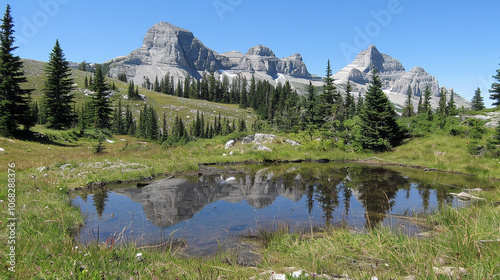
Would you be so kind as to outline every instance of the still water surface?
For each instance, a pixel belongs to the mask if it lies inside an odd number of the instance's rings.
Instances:
[[[298,163],[294,164],[227,166],[205,172],[200,176],[185,176],[159,180],[141,188],[133,184],[114,185],[90,194],[82,194],[72,200],[73,205],[79,207],[86,217],[85,224],[77,238],[83,243],[102,242],[114,237],[122,242],[135,242],[140,245],[158,244],[170,239],[183,239],[188,243],[187,252],[191,254],[203,254],[215,252],[226,240],[255,232],[262,228],[271,229],[286,226],[293,230],[302,230],[329,225],[345,225],[360,230],[373,226],[384,225],[404,234],[413,234],[420,231],[420,226],[398,216],[410,216],[436,210],[443,206],[459,207],[466,204],[451,196],[449,192],[459,192],[467,188],[484,188],[486,183],[474,177],[400,168],[392,168],[340,163]]]

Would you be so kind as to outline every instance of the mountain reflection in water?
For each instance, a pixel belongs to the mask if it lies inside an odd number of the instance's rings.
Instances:
[[[79,238],[84,244],[122,233],[123,240],[147,243],[159,243],[168,238],[184,238],[190,246],[204,252],[211,251],[230,236],[246,234],[261,227],[271,228],[282,225],[298,230],[313,226],[334,225],[341,224],[360,229],[382,224],[398,228],[401,224],[386,215],[408,215],[431,211],[443,205],[461,206],[459,202],[447,193],[467,186],[472,188],[478,186],[473,178],[456,175],[430,173],[411,171],[408,177],[405,172],[386,168],[358,165],[341,166],[334,164],[301,163],[297,164],[233,166],[229,167],[242,172],[213,171],[198,177],[182,177],[160,180],[142,188],[131,186],[123,188],[113,187],[74,199],[73,204],[80,207],[87,216],[85,228],[81,232]],[[404,224],[407,233],[418,231],[418,225]],[[95,236],[98,228],[100,236]],[[450,190],[452,184],[457,187]]]

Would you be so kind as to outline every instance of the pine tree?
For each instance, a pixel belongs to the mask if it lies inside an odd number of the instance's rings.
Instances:
[[[497,69],[497,74],[492,77],[498,81],[493,83],[492,84],[490,91],[491,94],[489,98],[495,101],[491,104],[494,106],[500,107],[500,69]]]
[[[478,87],[472,100],[471,101],[471,105],[473,110],[478,111],[483,110],[485,107],[483,99],[480,88]]]
[[[161,89],[159,81],[157,76],[156,75],[153,87],[153,90],[156,92],[161,92]]]
[[[334,84],[334,80],[332,76],[332,72],[330,64],[330,60],[328,60],[326,72],[326,76],[324,80],[325,84],[323,88],[323,92],[319,95],[319,107],[322,119],[325,120],[335,111],[334,104],[336,104],[338,100]]]
[[[122,111],[122,105],[121,100],[120,98],[118,105],[114,111],[113,124],[113,133],[120,135],[126,134],[127,132],[125,128]]]
[[[443,87],[441,88],[439,104],[438,108],[437,113],[443,117],[447,116],[447,92],[445,88]]]
[[[454,99],[455,95],[455,93],[453,89],[451,89],[450,95],[450,99],[447,105],[446,109],[447,115],[451,115],[451,116],[455,115],[459,114],[458,113]]]
[[[396,113],[392,104],[382,90],[382,84],[379,77],[374,69],[373,74],[372,81],[365,96],[365,101],[360,116],[360,127],[358,140],[363,148],[378,151],[383,151],[398,144],[400,139],[400,130],[398,125],[396,122]]]
[[[169,135],[168,132],[168,125],[166,116],[166,112],[164,112],[163,117],[162,135],[162,139],[161,137],[162,142],[168,141],[167,140]]]
[[[73,102],[74,97],[72,93],[71,95],[73,80],[71,77],[71,70],[65,57],[57,39],[50,56],[49,63],[45,69],[46,79],[43,89],[44,95],[43,100],[46,111],[47,124],[48,128],[63,129],[71,127],[75,121],[75,116],[71,105]]]
[[[156,112],[153,107],[154,106],[149,106],[149,107],[146,112],[146,128],[147,138],[151,140],[158,140],[159,138],[159,132],[158,119],[156,113]]]
[[[109,129],[111,124],[111,117],[112,112],[111,103],[108,98],[106,94],[108,89],[102,69],[100,65],[97,65],[95,75],[93,88],[95,92],[92,97],[90,108],[92,111],[92,124],[94,128],[99,129]]]
[[[128,92],[127,96],[128,100],[132,100],[137,99],[137,96],[135,94],[135,86],[133,81],[131,80],[129,83],[128,88]]]
[[[422,94],[420,94],[419,99],[417,110],[417,114],[421,114],[423,111],[423,105]]]
[[[410,86],[408,86],[407,93],[407,100],[405,103],[405,107],[403,111],[403,115],[406,117],[408,117],[412,116],[414,112],[413,113],[413,108],[411,100],[412,96],[412,90]]]
[[[14,26],[10,11],[10,5],[7,5],[5,13],[0,26],[0,117],[0,135],[9,136],[13,134],[17,129],[19,125],[23,125],[26,131],[34,124],[30,115],[30,109],[29,102],[31,89],[22,89],[21,84],[27,81],[22,70],[23,64],[19,56],[14,56],[13,53],[17,48],[14,44],[13,28]]]
[[[430,101],[432,94],[430,90],[429,86],[427,86],[424,92],[424,100],[422,104],[422,113],[423,113],[427,114],[427,118],[430,122],[432,120],[433,116],[433,114],[431,106]]]
[[[123,82],[127,82],[127,77],[126,73],[122,72],[120,73],[119,73],[117,78],[119,78],[117,79]]]
[[[346,87],[346,96],[344,105],[345,109],[345,119],[351,119],[355,114],[355,102],[354,98],[351,93],[352,91],[352,87],[349,80],[348,81]]]

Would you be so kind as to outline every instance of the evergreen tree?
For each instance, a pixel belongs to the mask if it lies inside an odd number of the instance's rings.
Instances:
[[[245,119],[241,118],[240,123],[238,125],[238,131],[241,132],[246,131],[247,129],[247,122],[246,124]]]
[[[478,111],[483,110],[485,107],[483,99],[480,88],[478,87],[473,98],[471,102],[472,108],[473,110]]]
[[[110,118],[112,112],[111,103],[106,94],[107,94],[108,87],[105,81],[105,78],[100,65],[97,65],[96,69],[93,88],[95,92],[92,97],[90,108],[92,111],[92,120],[93,127],[97,129],[101,129],[110,128],[111,120],[111,116]]]
[[[29,102],[31,89],[22,89],[21,84],[27,81],[22,70],[23,64],[19,56],[14,56],[13,53],[17,48],[14,44],[13,28],[14,26],[10,11],[10,5],[7,5],[5,13],[0,26],[0,135],[9,136],[15,132],[21,123],[26,131],[33,125],[33,121],[30,115],[30,109]]]
[[[419,99],[417,110],[417,114],[421,114],[423,111],[423,105],[422,94],[420,94]]]
[[[162,135],[162,139],[161,137],[162,142],[168,141],[167,140],[169,135],[168,132],[168,125],[166,116],[166,112],[164,112],[163,117]]]
[[[180,79],[178,79],[177,85],[175,93],[175,95],[179,97],[183,97],[183,95],[184,97],[183,92]]]
[[[383,151],[398,144],[400,139],[400,130],[398,125],[396,122],[396,113],[392,104],[382,90],[382,82],[374,69],[371,83],[365,96],[365,101],[360,116],[360,127],[358,140],[363,148],[378,151]]]
[[[157,76],[156,75],[153,87],[153,90],[156,92],[161,92],[161,89],[159,81]]]
[[[134,100],[138,99],[135,93],[135,86],[133,81],[132,79],[129,83],[128,88],[128,92],[127,96],[128,100]]]
[[[114,111],[113,124],[113,130],[112,128],[113,133],[121,135],[126,134],[127,132],[125,128],[125,122],[123,118],[122,109],[122,105],[121,100],[120,98],[118,105]]]
[[[498,81],[493,83],[492,84],[490,91],[491,94],[489,98],[495,101],[491,104],[494,106],[500,107],[500,69],[497,69],[497,74],[492,77]]]
[[[78,65],[78,70],[85,71],[89,71],[90,67],[90,65],[84,60],[83,62]]]
[[[360,115],[361,112],[363,108],[364,104],[364,98],[362,96],[360,91],[358,94],[358,96],[356,108],[356,115]]]
[[[449,115],[454,116],[452,115],[457,115],[458,113],[454,99],[455,95],[455,93],[453,89],[452,89],[450,93],[450,99],[447,105],[446,109],[447,115]]]
[[[120,72],[122,73],[119,73],[117,78],[119,78],[117,79],[123,82],[127,82],[127,76],[124,72]]]
[[[71,105],[74,97],[71,93],[73,87],[72,85],[74,81],[71,77],[71,70],[65,57],[57,39],[50,56],[49,61],[45,69],[46,79],[43,89],[44,94],[43,101],[44,102],[47,124],[48,128],[63,129],[71,127],[75,121],[75,116]]]
[[[431,106],[430,101],[432,94],[430,90],[429,86],[427,86],[424,92],[424,100],[422,104],[422,113],[423,113],[427,114],[427,118],[430,122],[432,120],[433,116],[433,114]]]
[[[447,92],[445,88],[443,87],[442,86],[440,93],[440,97],[439,104],[438,108],[437,113],[443,117],[447,116]]]
[[[146,128],[147,138],[151,140],[158,140],[159,138],[159,131],[158,120],[156,112],[153,107],[154,106],[149,106],[149,107],[146,112]]]
[[[330,64],[330,60],[328,60],[326,72],[326,76],[324,80],[325,84],[323,88],[323,92],[319,95],[319,111],[323,120],[327,120],[335,110],[334,105],[337,101],[337,97],[336,90],[334,84],[334,80],[332,76],[332,72]]]
[[[408,117],[412,116],[414,112],[413,113],[413,108],[411,100],[412,96],[412,90],[410,86],[408,86],[407,93],[407,101],[405,102],[405,106],[403,110],[403,116]]]
[[[125,133],[130,136],[135,135],[135,124],[131,110],[129,104],[127,103],[125,111],[125,115],[124,132]]]
[[[345,119],[351,119],[353,116],[354,118],[356,108],[355,107],[355,101],[353,95],[351,94],[352,90],[352,87],[349,80],[348,81],[346,87],[346,96],[344,106],[346,111],[345,112]]]
[[[188,98],[190,97],[191,89],[191,77],[188,75],[184,80],[183,97]]]

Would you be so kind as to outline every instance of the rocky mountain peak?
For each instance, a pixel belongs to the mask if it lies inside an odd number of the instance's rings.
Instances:
[[[193,41],[194,37],[193,33],[189,31],[176,26],[166,22],[161,22],[156,24],[149,28],[143,40],[143,46],[148,47],[160,47],[165,46],[169,43],[173,41],[183,40],[184,41]]]
[[[264,56],[275,57],[275,55],[273,51],[269,48],[259,44],[260,45],[255,46],[251,48],[247,51],[246,55],[253,55]]]

